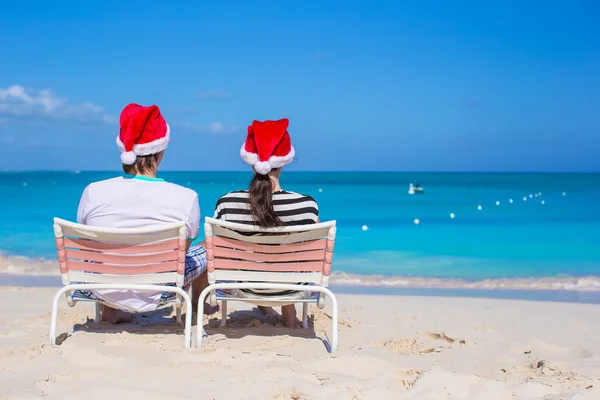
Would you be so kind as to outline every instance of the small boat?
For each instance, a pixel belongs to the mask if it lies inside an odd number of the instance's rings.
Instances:
[[[424,193],[424,189],[418,184],[414,185],[411,183],[409,187],[409,189],[408,193],[411,195],[415,194],[415,193],[419,194],[423,194]]]

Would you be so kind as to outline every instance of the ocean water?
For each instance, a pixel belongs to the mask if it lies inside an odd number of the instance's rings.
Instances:
[[[523,174],[352,172],[285,172],[282,177],[282,188],[312,195],[318,202],[322,220],[337,219],[338,229],[333,267],[335,271],[361,276],[380,275],[379,279],[401,276],[475,281],[487,279],[600,276],[600,174]],[[80,195],[87,183],[116,176],[119,172],[1,172],[0,177],[0,252],[34,258],[55,258],[52,225],[53,216],[74,220]],[[169,181],[192,188],[198,193],[203,216],[211,216],[218,197],[226,192],[247,187],[251,175],[244,172],[164,172],[159,176]],[[424,186],[425,194],[408,195],[410,182]]]

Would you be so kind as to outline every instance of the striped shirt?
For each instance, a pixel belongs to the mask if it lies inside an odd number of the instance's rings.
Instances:
[[[272,194],[274,210],[281,221],[288,226],[305,225],[317,223],[318,219],[318,206],[314,199],[310,196],[286,191],[279,191]],[[230,222],[243,224],[254,225],[253,218],[251,213],[248,190],[229,192],[223,196],[217,201],[214,218]]]
[[[279,191],[272,194],[274,210],[281,221],[287,226],[306,225],[317,223],[319,219],[318,212],[318,206],[315,200],[311,196],[285,191]],[[222,196],[217,202],[214,215],[214,218],[230,222],[250,225],[254,225],[249,199],[249,194],[248,190],[241,190],[228,193]],[[265,296],[285,296],[294,294],[296,291],[285,291],[265,289],[241,289],[243,293]]]

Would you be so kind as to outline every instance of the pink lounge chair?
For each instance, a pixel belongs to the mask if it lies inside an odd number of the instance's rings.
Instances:
[[[207,334],[203,327],[202,319],[204,302],[207,296],[211,305],[216,305],[218,299],[222,301],[222,312],[221,327],[225,326],[227,317],[227,301],[241,301],[257,304],[281,305],[303,303],[303,312],[302,319],[304,328],[308,329],[308,303],[315,303],[320,308],[324,308],[326,296],[330,298],[333,309],[332,314],[332,331],[329,342],[323,339],[331,354],[337,349],[338,333],[338,312],[337,301],[333,293],[327,288],[330,272],[336,232],[336,221],[301,226],[272,228],[263,228],[206,218],[205,229],[209,286],[199,295],[199,304],[196,343],[197,347],[203,347]],[[302,298],[286,296],[276,297],[271,296],[260,298],[241,298],[230,295],[225,291],[233,289],[270,289],[286,291],[313,292],[313,296]],[[252,234],[246,235],[239,232]]]
[[[185,348],[190,348],[192,314],[191,297],[191,285],[188,294],[183,290],[187,234],[185,223],[167,224],[159,227],[135,229],[118,229],[91,227],[55,218],[54,227],[58,257],[63,287],[54,295],[50,331],[50,342],[53,346],[56,341],[56,329],[58,305],[61,296],[65,293],[67,302],[72,308],[77,301],[95,301],[96,313],[96,321],[100,320],[100,303],[95,300],[73,298],[73,291],[80,290],[117,289],[176,293],[175,302],[178,323],[182,322],[181,318],[182,298],[186,302],[186,315],[184,328]]]

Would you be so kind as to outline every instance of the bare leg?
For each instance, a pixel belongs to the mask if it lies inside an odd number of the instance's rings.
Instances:
[[[282,316],[284,321],[284,325],[288,327],[296,327],[299,322],[301,322],[297,319],[296,314],[296,309],[294,304],[290,304],[292,305],[288,305],[282,306]]]
[[[106,323],[112,324],[125,323],[131,322],[133,319],[133,314],[124,311],[109,307],[105,305],[102,305],[103,309],[102,310],[102,321]]]
[[[271,307],[267,306],[257,306],[260,311],[265,315],[267,316],[278,315],[276,311]]]
[[[206,270],[200,277],[192,282],[193,293],[200,294],[204,289],[208,287],[208,276]],[[212,307],[211,305],[205,302],[204,309],[204,315],[211,315],[219,311],[219,306]],[[192,306],[195,311],[198,307],[198,298],[196,294],[192,300]]]

